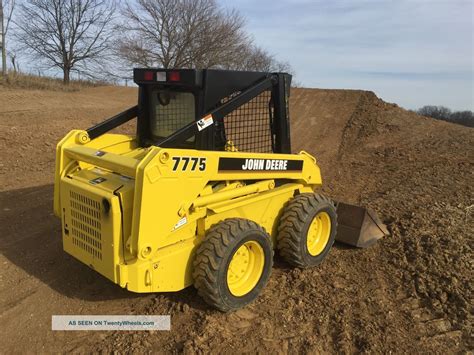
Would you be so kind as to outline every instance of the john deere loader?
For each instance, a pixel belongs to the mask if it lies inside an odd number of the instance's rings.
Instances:
[[[194,285],[206,302],[222,311],[229,311],[242,307],[256,298],[269,279],[275,251],[291,265],[303,268],[317,266],[327,256],[336,236],[338,221],[335,203],[318,192],[322,184],[320,171],[315,158],[306,152],[291,154],[288,106],[291,76],[283,73],[247,72],[215,70],[186,70],[134,69],[134,80],[139,88],[137,105],[87,130],[72,130],[57,145],[55,179],[54,212],[61,219],[64,250],[113,282],[133,292],[172,292]],[[359,246],[370,243],[377,225],[364,209],[357,217],[349,205],[345,205],[345,221],[340,222],[346,241]],[[136,117],[136,135],[107,133]]]

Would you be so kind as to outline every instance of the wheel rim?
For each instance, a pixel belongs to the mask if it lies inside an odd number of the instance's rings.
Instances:
[[[227,282],[229,290],[233,296],[242,296],[250,292],[257,284],[263,272],[264,264],[264,252],[260,244],[254,241],[247,241],[236,250],[229,264],[227,272]]]
[[[314,218],[309,228],[307,236],[307,248],[310,255],[315,256],[319,255],[323,251],[329,240],[330,235],[331,231],[331,221],[328,213],[324,212],[319,212]]]

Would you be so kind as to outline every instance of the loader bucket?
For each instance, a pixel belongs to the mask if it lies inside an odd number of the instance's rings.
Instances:
[[[366,248],[373,244],[379,239],[389,235],[387,228],[380,220],[377,215],[373,210],[340,202],[338,202],[337,205],[338,226],[336,236],[337,241],[357,247],[362,248]]]

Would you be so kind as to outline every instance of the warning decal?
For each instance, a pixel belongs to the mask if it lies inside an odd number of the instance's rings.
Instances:
[[[199,131],[201,131],[206,128],[213,124],[213,119],[212,115],[209,115],[197,121],[197,127]]]
[[[96,178],[88,181],[93,185],[96,185],[101,183],[105,181],[106,181],[106,179],[102,177],[98,177]]]

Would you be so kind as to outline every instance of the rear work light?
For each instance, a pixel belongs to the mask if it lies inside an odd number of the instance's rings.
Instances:
[[[180,72],[176,71],[170,71],[172,72],[168,72],[168,81],[173,82],[179,82],[180,80]]]

